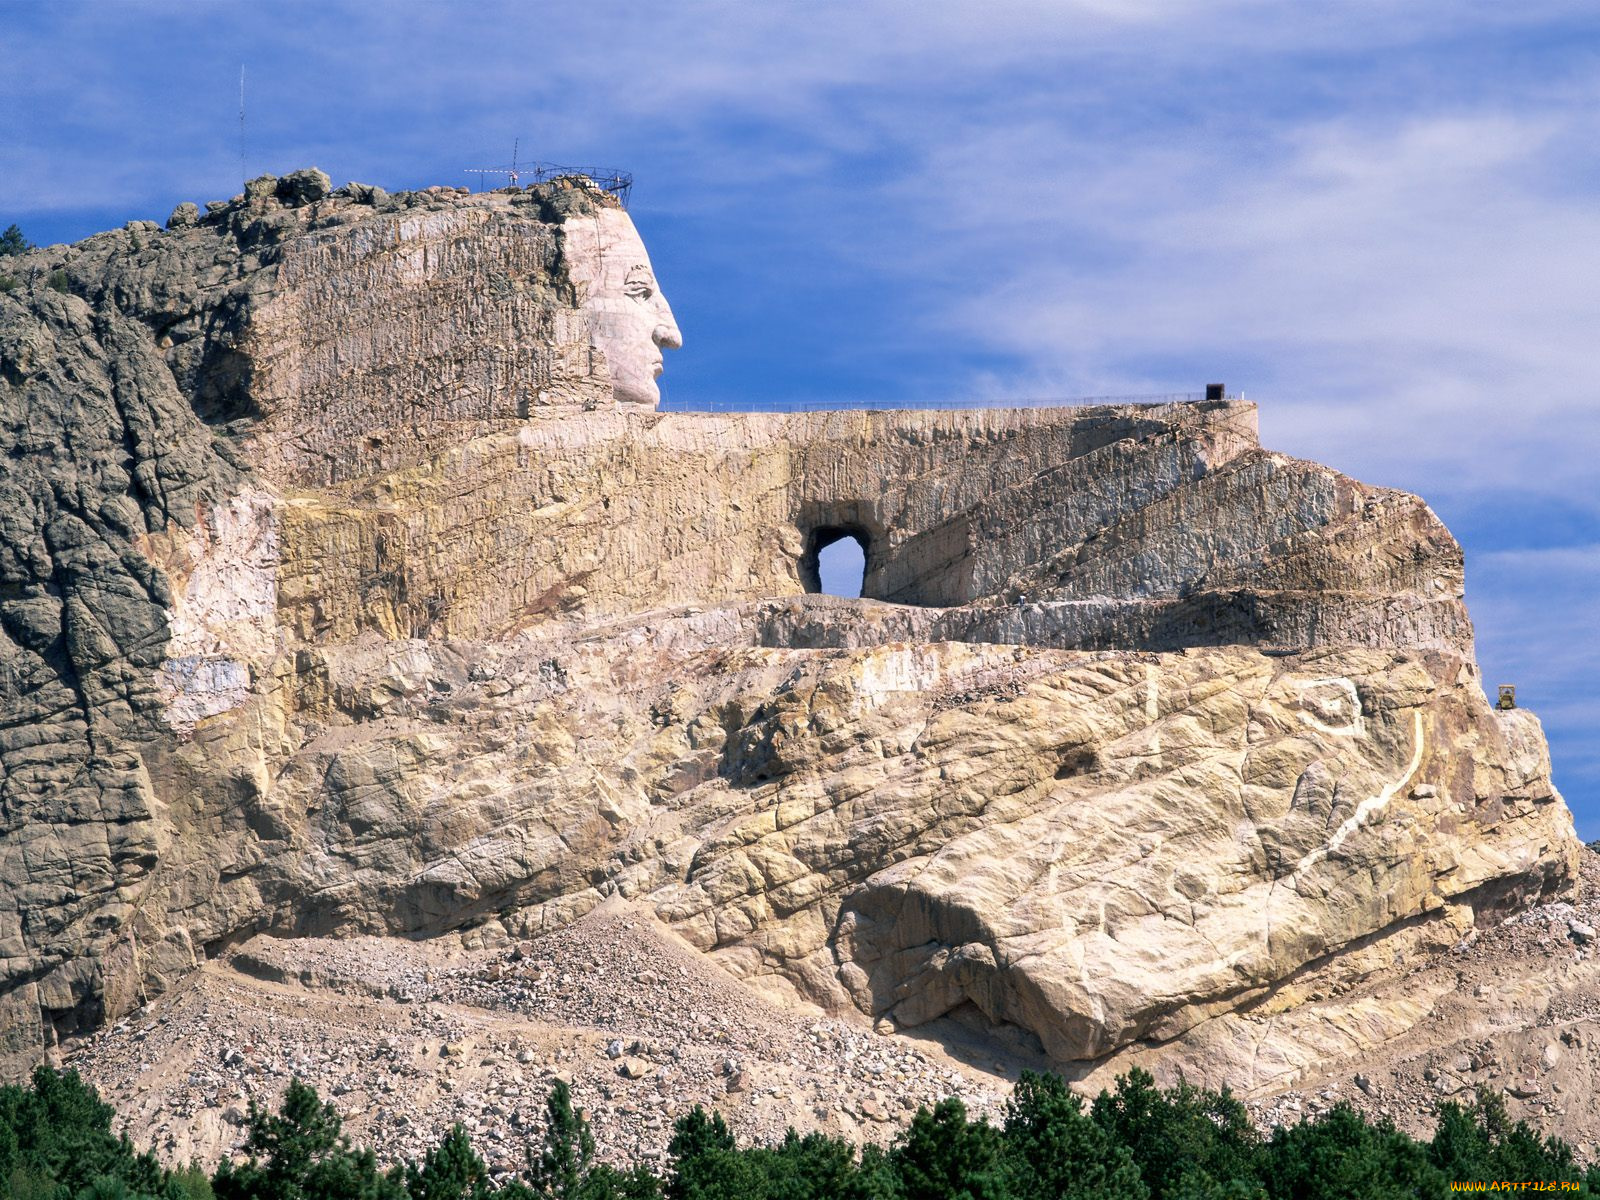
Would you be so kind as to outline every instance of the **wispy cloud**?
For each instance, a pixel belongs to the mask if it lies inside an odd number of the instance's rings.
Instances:
[[[1176,146],[1163,135],[1112,150],[1099,140],[1050,144],[1037,124],[992,137],[977,129],[932,157],[914,194],[926,196],[947,239],[961,243],[971,287],[948,306],[947,324],[1001,348],[1071,385],[1128,374],[1137,380],[1151,362],[1218,363],[1250,378],[1268,405],[1265,425],[1300,450],[1339,457],[1347,466],[1419,488],[1485,469],[1566,489],[1590,477],[1588,461],[1569,446],[1600,443],[1600,366],[1586,332],[1600,324],[1600,218],[1584,193],[1550,188],[1551,156],[1594,131],[1588,108],[1582,111],[1454,112],[1387,120],[1324,119],[1272,130],[1271,153],[1219,154],[1217,146]],[[973,203],[944,204],[937,179],[999,180],[1025,195],[989,214],[998,186]]]

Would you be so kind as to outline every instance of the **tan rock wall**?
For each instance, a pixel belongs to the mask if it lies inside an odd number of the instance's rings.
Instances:
[[[1362,486],[1329,470],[1253,448],[1254,408],[1232,404],[1143,409],[845,413],[788,416],[596,413],[540,422],[450,448],[426,466],[375,477],[332,504],[322,495],[298,496],[286,507],[283,615],[301,637],[346,639],[369,627],[387,635],[487,637],[558,615],[611,616],[674,603],[720,604],[804,593],[814,532],[830,526],[859,530],[868,550],[864,595],[918,606],[1046,604],[1046,612],[973,614],[966,623],[995,629],[966,636],[1068,646],[1224,644],[1234,641],[1470,648],[1458,547],[1420,500]]]
[[[1385,967],[1418,943],[1393,934],[1421,921],[1429,945],[1457,941],[1473,924],[1565,885],[1578,846],[1544,767],[1523,757],[1529,718],[1492,714],[1461,659],[1383,651],[1334,649],[1291,658],[1232,648],[1148,656],[944,642],[823,650],[745,648],[724,612],[670,615],[572,639],[524,637],[491,648],[417,642],[335,651],[322,660],[334,706],[299,713],[300,734],[256,789],[236,781],[231,801],[192,812],[146,896],[139,936],[146,945],[225,939],[241,926],[321,933],[438,931],[490,916],[514,936],[562,923],[613,893],[647,899],[689,939],[761,987],[917,1024],[947,1013],[1027,1032],[1060,1061],[1088,1059],[1262,1002],[1308,968],[1348,981]],[[198,776],[259,751],[199,737],[178,756]]]

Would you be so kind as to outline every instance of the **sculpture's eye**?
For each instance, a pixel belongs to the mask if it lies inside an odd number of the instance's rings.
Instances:
[[[625,295],[636,300],[648,300],[655,292],[655,283],[652,273],[646,267],[635,267],[629,274],[626,279],[623,290]]]

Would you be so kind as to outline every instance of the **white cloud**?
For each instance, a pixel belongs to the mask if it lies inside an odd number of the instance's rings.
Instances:
[[[1570,587],[1582,590],[1595,598],[1596,605],[1600,605],[1600,545],[1575,545],[1540,548],[1521,548],[1495,551],[1476,556],[1475,562],[1487,569],[1510,573],[1542,577],[1554,574],[1564,577]]]
[[[1033,374],[1085,381],[1120,378],[1131,364],[1176,361],[1237,363],[1269,406],[1263,423],[1293,449],[1340,455],[1342,465],[1425,488],[1466,472],[1488,479],[1512,474],[1555,489],[1588,480],[1589,460],[1575,448],[1600,443],[1600,361],[1589,348],[1600,321],[1600,217],[1582,192],[1551,190],[1549,148],[1593,135],[1588,109],[1526,113],[1467,111],[1379,120],[1325,120],[1273,130],[1274,153],[1249,156],[1212,146],[1176,147],[1163,137],[1119,147],[1048,140],[1036,125],[992,136],[977,128],[930,159],[919,187],[902,189],[905,204],[921,193],[947,237],[959,243],[976,291],[951,303],[946,323],[1031,362]],[[955,177],[960,162],[973,180],[1022,181],[1030,196],[1007,208],[997,185],[962,207],[943,203],[934,182]],[[1425,479],[1414,476],[1418,458],[1430,465]]]

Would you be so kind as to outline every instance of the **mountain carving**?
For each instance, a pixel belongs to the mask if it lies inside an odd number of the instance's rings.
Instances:
[[[657,412],[654,378],[680,337],[625,212],[581,179],[471,196],[447,188],[394,195],[301,173],[220,204],[0,262],[0,729],[0,1050],[13,1077],[58,1042],[128,1012],[254,934],[527,937],[568,925],[614,896],[648,906],[692,945],[765,993],[915,1026],[951,1015],[1086,1067],[1115,1053],[1186,1039],[1221,1078],[1255,1052],[1228,1024],[1338,991],[1575,884],[1579,849],[1534,716],[1489,706],[1475,665],[1459,547],[1423,502],[1260,447],[1253,406],[1239,401],[1071,409],[711,414]],[[863,599],[816,595],[815,542],[844,529],[864,540]]]

